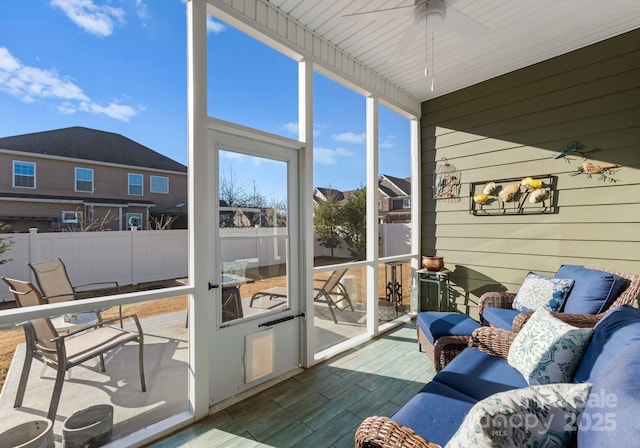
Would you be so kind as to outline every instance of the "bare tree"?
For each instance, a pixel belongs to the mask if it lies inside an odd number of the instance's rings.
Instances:
[[[169,228],[171,224],[175,221],[176,217],[174,216],[169,216],[162,214],[158,216],[150,216],[149,221],[147,226],[147,230],[165,230]]]
[[[13,246],[14,242],[13,238],[10,236],[6,236],[4,237],[0,237],[0,256],[6,252]],[[11,225],[1,222],[0,223],[0,232],[9,232],[11,228]],[[8,262],[13,259],[8,259],[0,258],[0,265]]]
[[[228,206],[233,207],[246,206],[247,194],[247,186],[239,183],[233,168],[229,168],[220,179],[219,190],[219,196],[220,200],[224,201]]]

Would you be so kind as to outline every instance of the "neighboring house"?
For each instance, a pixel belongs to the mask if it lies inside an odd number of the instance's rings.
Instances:
[[[165,222],[169,214],[161,213],[187,202],[187,167],[119,134],[79,127],[61,129],[0,138],[0,220],[11,225],[13,231],[25,231],[33,226],[42,231],[125,230],[132,228],[154,228],[154,217]],[[172,227],[186,228],[185,215],[176,215]]]
[[[329,188],[324,188],[316,187],[313,192],[313,198],[314,206],[316,206],[322,202],[326,201],[330,198],[334,198],[339,202],[344,200],[345,196],[343,192],[335,189]]]
[[[378,212],[380,222],[411,222],[411,178],[399,178],[383,174],[378,177]]]
[[[380,222],[411,222],[411,178],[399,178],[388,175],[381,174],[378,179],[378,213]],[[339,201],[344,201],[353,191],[341,191],[329,188],[315,188],[313,196],[315,206],[333,196]]]

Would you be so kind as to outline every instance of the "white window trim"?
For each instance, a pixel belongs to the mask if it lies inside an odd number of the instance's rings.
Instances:
[[[127,192],[129,196],[144,196],[144,175],[139,173],[128,173],[127,180]],[[135,194],[131,193],[131,191],[130,187],[133,185],[138,186],[137,184],[132,184],[131,181],[130,176],[133,176],[132,175],[136,176],[140,176],[142,180],[140,185],[141,189],[141,193],[139,194]]]
[[[125,228],[130,231],[132,226],[129,225],[129,220],[134,217],[139,219],[141,225],[135,227],[139,230],[143,230],[144,224],[143,218],[143,214],[138,212],[134,213],[126,213],[125,216]]]
[[[410,209],[411,207],[411,199],[409,198],[404,198],[402,204],[403,209]]]
[[[18,160],[14,160],[12,164],[12,184],[13,188],[17,188],[36,189],[37,183],[37,178],[36,173],[37,167],[35,162],[22,161]],[[16,174],[16,163],[20,163],[33,165],[33,172],[34,170],[33,179],[33,183],[34,183],[33,187],[25,186],[19,186],[15,184]],[[23,176],[25,175],[20,175]]]
[[[151,175],[150,178],[149,184],[150,192],[152,193],[165,194],[169,194],[169,177],[165,176],[161,176]],[[153,189],[153,180],[156,179],[165,179],[166,181],[166,191],[158,191]]]
[[[62,214],[62,220],[61,220],[63,224],[76,223],[80,223],[82,219],[83,214],[82,211],[63,211]],[[76,217],[73,219],[65,219],[65,215],[67,215],[67,214],[71,215],[72,214]]]
[[[93,193],[94,191],[94,175],[95,177],[94,169],[90,168],[82,167],[75,167],[74,170],[74,192]],[[79,190],[78,187],[78,169],[90,171],[91,173],[91,189],[89,190]],[[84,182],[88,182],[89,181],[83,179],[80,181]]]

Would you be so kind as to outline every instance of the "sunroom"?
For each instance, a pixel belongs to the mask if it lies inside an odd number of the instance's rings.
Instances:
[[[461,312],[478,319],[477,298],[487,291],[516,291],[529,271],[551,275],[563,264],[580,264],[640,273],[640,238],[638,234],[640,167],[639,145],[640,125],[640,11],[632,0],[610,2],[586,1],[414,1],[187,0],[189,187],[188,276],[173,287],[53,305],[59,314],[123,305],[161,304],[185,295],[184,311],[169,323],[158,319],[148,324],[152,345],[146,372],[163,372],[149,400],[140,394],[134,364],[118,365],[114,354],[118,376],[100,391],[109,392],[72,407],[74,374],[64,383],[61,410],[53,429],[60,443],[63,423],[73,412],[105,400],[127,411],[114,427],[113,446],[142,446],[261,392],[386,332],[408,324],[418,311],[432,309]],[[212,17],[290,61],[297,97],[297,138],[277,135],[216,113],[228,104],[216,105],[213,74],[235,61],[216,59],[217,42],[206,32]],[[338,114],[342,92],[360,97],[363,132],[362,166],[352,168],[363,181],[351,195],[362,195],[359,245],[342,245],[340,256],[317,243],[315,189],[334,185],[317,185],[315,131],[321,105]],[[380,176],[394,174],[393,163],[406,165],[410,218],[400,234],[389,233],[400,224],[379,222]],[[269,207],[233,208],[220,203],[229,178],[249,170],[253,165],[254,186],[277,189],[283,201]],[[490,183],[506,186],[527,178],[542,181],[548,195],[540,202],[473,200]],[[418,282],[422,254],[442,256],[447,270],[446,299],[433,301],[433,288]],[[387,155],[382,129],[392,120],[403,124],[405,149]],[[2,324],[50,315],[51,305],[2,311]],[[322,296],[322,287],[336,274],[350,299],[339,304],[335,293]],[[337,86],[335,98],[318,97],[314,88],[321,82]],[[36,418],[45,415],[50,392],[46,389],[42,404],[29,404]],[[230,232],[222,222],[244,222],[242,232]],[[260,113],[269,114],[269,104],[248,103]],[[12,395],[2,404],[2,412],[11,412]],[[265,81],[263,89],[280,88]]]

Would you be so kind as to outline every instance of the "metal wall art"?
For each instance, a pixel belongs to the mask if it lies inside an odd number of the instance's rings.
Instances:
[[[433,199],[447,199],[458,198],[459,196],[461,185],[461,172],[453,165],[448,162],[446,158],[442,158],[442,162],[433,173]]]
[[[592,178],[594,174],[598,175],[599,180],[608,181],[615,184],[618,180],[612,177],[611,176],[617,173],[618,169],[622,166],[614,163],[600,164],[595,164],[590,161],[585,159],[581,166],[577,168],[575,172],[570,175],[575,176],[582,174],[585,174],[588,178]]]
[[[470,212],[474,215],[509,215],[554,213],[556,208],[555,194],[556,176],[547,175],[521,178],[500,179],[494,181],[470,183]]]

